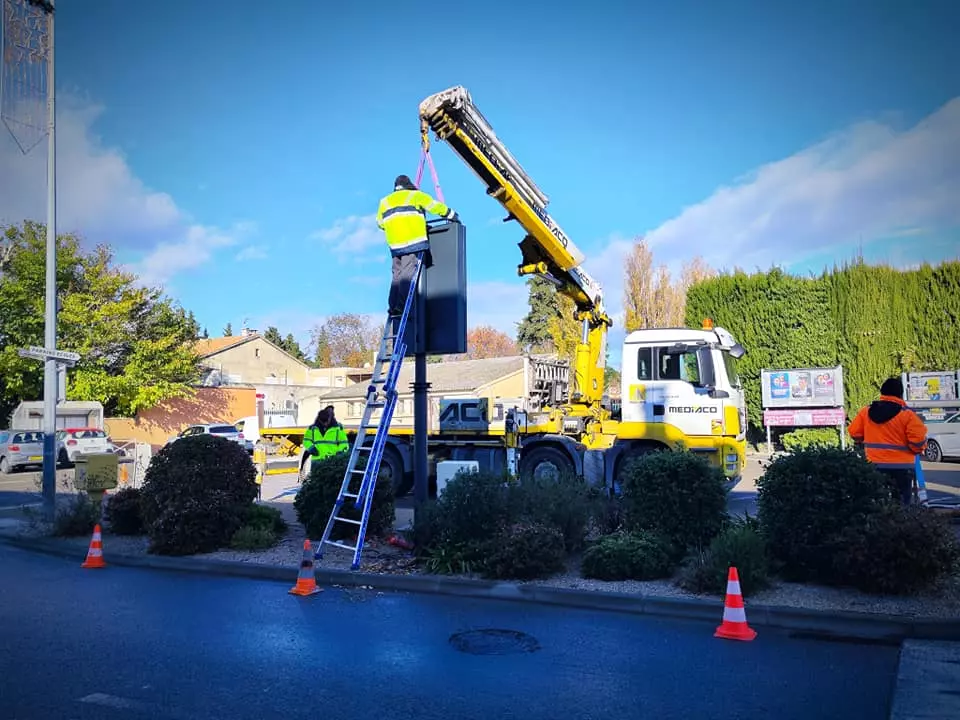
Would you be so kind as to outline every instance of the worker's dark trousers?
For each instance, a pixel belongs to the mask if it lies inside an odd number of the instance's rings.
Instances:
[[[416,266],[417,260],[416,254],[407,254],[392,257],[392,280],[389,298],[389,308],[391,314],[400,315],[404,307]]]
[[[392,256],[392,279],[388,303],[390,314],[399,316],[403,310],[417,264],[417,252],[426,251],[424,267],[430,267],[432,260],[428,247],[421,246],[406,254]]]
[[[901,504],[908,505],[912,504],[913,494],[913,488],[915,477],[915,471],[911,469],[901,468],[876,468],[890,478],[893,482],[899,495]]]

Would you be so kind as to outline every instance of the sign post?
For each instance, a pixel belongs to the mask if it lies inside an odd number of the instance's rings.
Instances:
[[[768,454],[773,455],[771,427],[835,426],[839,428],[841,447],[846,448],[843,373],[841,365],[832,368],[805,368],[778,370],[762,369],[761,374],[762,401],[767,438]]]
[[[31,346],[17,351],[20,357],[33,359],[44,362],[46,368],[54,367],[51,374],[55,386],[53,392],[45,384],[43,425],[44,437],[42,494],[44,508],[47,519],[52,521],[55,515],[56,491],[56,451],[55,442],[57,406],[61,396],[65,399],[66,390],[65,375],[63,379],[63,387],[59,388],[60,368],[71,367],[80,359],[80,355],[74,352]]]

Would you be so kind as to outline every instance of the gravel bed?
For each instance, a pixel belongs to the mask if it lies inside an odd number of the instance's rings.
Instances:
[[[781,582],[746,599],[747,609],[752,604],[830,611],[850,611],[927,618],[960,618],[960,577],[954,576],[936,591],[913,597],[887,597],[870,595],[854,590]],[[642,581],[602,581],[580,577],[578,559],[572,558],[565,572],[544,580],[528,581],[519,583],[597,592],[611,592],[670,598],[713,598],[722,608],[722,597],[696,594],[681,589],[670,580]],[[290,567],[293,576],[302,558],[304,532],[299,523],[293,523],[279,543],[272,548],[261,551],[245,551],[226,549],[195,556],[233,562],[275,565]],[[411,554],[379,540],[370,539],[365,545],[361,570],[365,572],[391,574],[422,574],[422,570],[415,566]],[[103,543],[107,554],[141,555],[147,553],[148,542],[146,537],[117,536],[104,532]],[[339,548],[329,548],[318,565],[327,569],[348,570],[352,559],[352,553]],[[42,526],[22,523],[16,534],[22,537],[40,537],[48,534]],[[88,548],[89,538],[61,538],[64,544],[80,548]]]

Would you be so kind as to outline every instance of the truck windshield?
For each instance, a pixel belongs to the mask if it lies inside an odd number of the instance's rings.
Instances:
[[[723,352],[722,354],[728,381],[732,388],[740,389],[742,387],[737,368],[737,360],[731,356],[729,352]]]

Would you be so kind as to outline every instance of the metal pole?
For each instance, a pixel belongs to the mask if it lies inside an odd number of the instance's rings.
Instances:
[[[415,370],[413,387],[414,393],[414,486],[415,512],[428,498],[428,468],[427,457],[428,413],[427,394],[429,387],[427,380],[426,341],[426,305],[424,289],[425,267],[420,274],[417,291],[415,318],[416,324],[415,347]]]
[[[57,295],[56,274],[56,159],[55,94],[54,23],[53,1],[47,12],[49,43],[47,64],[48,140],[46,253],[45,330],[45,349],[56,350]],[[58,384],[56,359],[47,357],[44,362],[44,404],[43,427],[44,435],[42,489],[44,515],[49,520],[54,520],[56,499],[56,454],[55,442]]]

